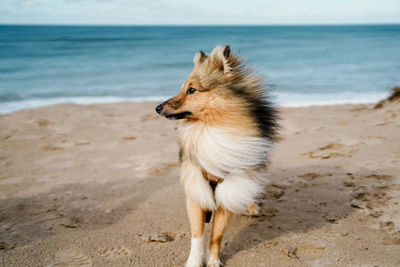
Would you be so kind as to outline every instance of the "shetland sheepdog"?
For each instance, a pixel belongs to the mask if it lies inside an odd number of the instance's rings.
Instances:
[[[268,160],[268,156],[277,135],[277,111],[266,98],[264,86],[260,77],[249,70],[245,65],[243,60],[232,52],[229,46],[218,46],[208,55],[201,51],[197,52],[194,57],[194,68],[176,96],[156,106],[156,112],[170,119],[179,120],[177,131],[178,135],[181,180],[184,186],[187,199],[187,210],[191,226],[191,250],[185,266],[203,266],[204,261],[210,266],[220,266],[220,246],[223,235],[232,213],[243,213],[250,208],[254,210],[257,197],[262,193],[266,181],[264,169]],[[208,252],[204,254],[204,230],[205,220],[209,221],[211,212],[213,213],[212,230]]]

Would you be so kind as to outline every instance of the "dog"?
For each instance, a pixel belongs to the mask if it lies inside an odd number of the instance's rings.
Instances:
[[[257,212],[256,200],[263,191],[266,182],[264,170],[269,158],[269,153],[277,138],[278,122],[278,113],[275,107],[267,100],[263,83],[260,77],[247,68],[243,59],[233,53],[229,46],[216,46],[209,56],[200,51],[195,54],[193,71],[182,85],[181,90],[176,96],[156,106],[156,112],[169,119],[179,120],[177,128],[179,151],[181,183],[183,183],[187,200],[187,210],[191,226],[191,250],[186,263],[187,267],[203,266],[204,259],[209,267],[220,266],[220,246],[223,234],[233,213],[242,213],[249,209]],[[213,211],[212,230],[207,257],[204,252],[204,223],[209,220]]]

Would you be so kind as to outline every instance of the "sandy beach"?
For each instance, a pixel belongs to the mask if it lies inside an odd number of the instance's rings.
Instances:
[[[158,116],[154,111],[155,103],[126,103],[81,106],[67,104],[16,112],[0,116],[0,266],[182,266],[189,252],[190,242],[190,230],[186,214],[184,193],[178,177],[179,165],[174,123]],[[261,215],[252,217],[235,214],[223,239],[222,262],[227,266],[400,266],[400,104],[388,103],[377,109],[372,105],[347,105],[281,109],[282,127],[280,140],[273,153],[267,175],[271,183],[266,187],[266,194],[260,199]]]

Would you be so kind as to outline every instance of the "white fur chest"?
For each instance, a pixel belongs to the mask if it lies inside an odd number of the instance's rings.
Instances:
[[[235,129],[221,128],[206,126],[201,123],[185,123],[178,127],[178,135],[181,147],[184,153],[190,160],[195,162],[208,172],[218,177],[224,179],[230,173],[240,172],[258,165],[263,164],[267,161],[268,152],[271,148],[272,143],[267,139],[259,137],[247,136]]]

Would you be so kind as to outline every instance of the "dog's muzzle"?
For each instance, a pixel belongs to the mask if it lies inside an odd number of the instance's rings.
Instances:
[[[178,113],[170,114],[171,113],[166,113],[162,114],[164,109],[164,105],[168,102],[164,102],[156,106],[155,110],[157,113],[162,115],[169,119],[183,119],[187,117],[187,116],[192,114],[191,112],[187,111],[182,112]]]

